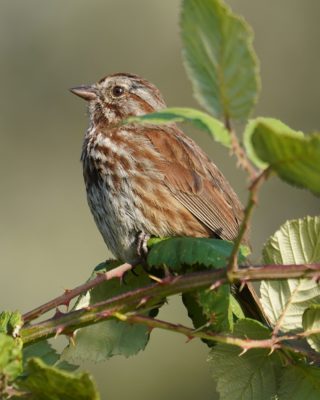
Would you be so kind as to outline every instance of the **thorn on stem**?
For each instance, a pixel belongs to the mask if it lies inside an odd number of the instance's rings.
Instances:
[[[75,335],[73,331],[72,335],[68,335],[69,337],[69,342],[71,345],[71,346],[75,347],[76,345],[75,339]]]
[[[195,337],[196,336],[188,335],[187,336],[186,344],[187,344],[192,341]]]
[[[215,281],[209,288],[209,291],[212,291],[216,289],[222,285],[224,283],[223,280],[219,280]]]
[[[59,308],[57,307],[55,311],[55,313],[53,317],[53,319],[58,318],[66,314],[62,312],[61,312]]]
[[[241,292],[244,288],[246,284],[246,281],[244,280],[242,280],[239,288],[239,292]]]
[[[164,282],[164,280],[160,278],[150,274],[148,274],[148,275],[150,279],[155,281],[160,284],[163,284]]]
[[[146,304],[150,298],[151,297],[145,296],[147,297],[143,297],[140,301],[137,306],[137,309]]]
[[[64,328],[63,326],[58,326],[56,330],[55,336],[54,337],[55,339],[63,332]]]
[[[68,310],[70,303],[71,299],[65,299],[61,304],[66,306],[67,310]],[[64,292],[64,296],[67,296],[73,291],[69,289],[65,289]]]
[[[270,352],[269,350],[268,356],[271,356],[272,354],[275,350],[275,346],[273,344],[270,348]]]
[[[75,331],[71,332],[65,333],[65,336],[68,337],[69,341],[69,343],[73,346],[75,346],[76,345],[75,340]]]
[[[239,354],[238,356],[240,357],[244,355],[248,350],[249,349],[244,348],[243,349]]]
[[[171,278],[173,276],[170,270],[167,265],[163,265],[164,273],[166,278],[169,278],[167,277]]]
[[[150,334],[151,334],[152,330],[153,332],[154,327],[151,326],[147,326],[147,333]]]

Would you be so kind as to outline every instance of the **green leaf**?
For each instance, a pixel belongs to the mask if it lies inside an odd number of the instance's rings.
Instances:
[[[245,129],[243,137],[243,141],[247,154],[252,162],[259,168],[264,169],[268,166],[268,163],[261,160],[257,154],[256,155],[255,149],[252,143],[252,136],[258,126],[263,123],[268,125],[277,131],[286,134],[295,136],[303,136],[303,132],[295,131],[286,125],[282,121],[272,118],[260,117],[249,121]]]
[[[258,63],[252,46],[253,36],[251,29],[244,19],[237,16],[220,0],[184,0],[182,4],[181,27],[181,33],[183,45],[183,57],[185,66],[192,83],[195,96],[201,105],[209,112],[221,118],[230,118],[238,120],[243,120],[247,118],[257,100],[258,91],[260,86]]]
[[[201,111],[190,108],[180,108],[167,108],[157,112],[136,117],[131,117],[126,120],[126,123],[132,123],[136,122],[159,125],[162,124],[166,124],[174,122],[190,122],[196,127],[210,134],[216,141],[229,148],[231,145],[231,138],[228,131],[220,121]]]
[[[278,281],[262,281],[260,288],[262,305],[267,316],[274,326],[281,317],[281,330],[286,331],[296,329],[302,329],[302,316],[306,308],[313,304],[320,303],[320,287],[316,281],[308,279],[290,279]],[[306,218],[288,221],[272,236],[268,240],[263,249],[263,262],[266,264],[289,264],[312,263],[320,262],[320,217],[306,217]]]
[[[238,337],[245,339],[262,340],[270,338],[271,334],[270,330],[266,326],[259,322],[255,320],[249,318],[245,318],[236,322],[234,329],[233,336]]]
[[[70,343],[63,352],[62,357],[66,360],[73,362],[80,360],[102,361],[115,355],[123,355],[127,357],[135,354],[144,349],[148,342],[149,338],[149,331],[147,327],[143,325],[133,325],[126,322],[115,320],[108,320],[77,330],[75,337],[75,346]],[[100,302],[112,297],[149,284],[152,282],[147,273],[140,267],[135,267],[135,275],[131,272],[126,273],[123,281],[117,278],[112,279],[101,284],[82,297],[77,304],[77,309]],[[104,272],[106,268],[105,264],[100,264],[95,271],[92,277],[93,279],[98,272]],[[108,270],[114,268],[114,264],[107,266]],[[155,312],[151,309],[150,314]]]
[[[150,250],[153,245],[154,247],[154,245],[170,238],[171,237],[164,237],[160,238],[156,237],[151,237],[147,242],[148,249]]]
[[[230,286],[226,284],[221,286],[216,290],[205,290],[199,291],[198,295],[198,299],[199,303],[202,308],[205,315],[210,322],[211,320],[211,326],[214,331],[229,331],[233,329],[232,311],[230,305]]]
[[[216,332],[227,331],[231,331],[233,327],[233,322],[232,311],[230,303],[230,289],[229,285],[223,285],[215,290],[208,290],[206,289],[182,294],[182,300],[188,312],[188,316],[192,319],[194,327],[198,328],[205,325],[212,331]],[[213,344],[211,341],[209,345]]]
[[[60,369],[46,365],[42,360],[35,358],[29,360],[27,368],[27,378],[19,380],[17,383],[20,388],[29,391],[27,399],[34,400],[56,400],[60,399],[69,400],[99,400],[100,398],[93,381],[89,374],[85,373],[72,373],[60,370]]]
[[[124,322],[112,320],[112,321],[101,322],[97,324],[82,329],[77,332],[75,346],[71,344],[64,350],[62,355],[65,360],[72,362],[86,361],[87,360],[95,362],[103,361],[116,355],[121,355],[128,357],[136,354],[140,351],[144,349],[148,342],[149,338],[149,331],[145,326],[136,324],[129,325]]]
[[[174,238],[169,238],[153,245],[148,255],[148,265],[158,267],[162,267],[165,265],[173,270],[179,272],[185,264],[186,266],[200,265],[209,268],[221,268],[226,266],[233,247],[233,242],[225,241],[218,239],[199,238],[185,237],[176,237]],[[249,253],[249,249],[245,246],[241,246],[239,257],[239,263],[243,263],[246,257]]]
[[[281,378],[281,382],[279,392],[279,399],[284,400],[299,400],[303,399],[312,400],[319,400],[320,396],[320,370],[319,368],[302,364],[298,364],[296,365],[288,365],[284,370],[284,372]]]
[[[304,218],[288,221],[282,225],[278,231],[272,236],[268,240],[263,249],[263,258],[265,263],[284,264],[315,263],[320,262],[320,217],[318,216],[312,217],[308,216]]]
[[[0,332],[5,333],[6,333],[13,336],[14,337],[18,336],[20,330],[23,324],[21,313],[17,311],[13,312],[9,311],[4,311],[0,313]]]
[[[230,305],[232,312],[238,320],[239,319],[244,319],[245,317],[245,316],[242,309],[240,305],[233,295],[230,295]]]
[[[309,335],[310,333],[312,334],[306,338],[310,346],[316,351],[320,352],[320,304],[314,304],[305,310],[302,319],[302,323],[304,331],[308,331]]]
[[[2,380],[6,380],[10,381],[17,377],[22,371],[22,354],[21,350],[22,346],[22,343],[20,339],[15,339],[3,333],[0,333],[0,387]]]
[[[193,321],[193,325],[196,329],[204,326],[207,324],[208,320],[204,314],[202,308],[199,303],[197,297],[198,292],[189,292],[185,293],[182,293],[182,299],[183,303],[187,310],[189,318]],[[213,343],[210,341],[206,342],[210,345]]]
[[[25,367],[30,359],[36,357],[41,359],[45,364],[69,371],[73,371],[79,367],[75,365],[70,364],[65,361],[60,361],[60,354],[53,348],[49,342],[45,340],[46,341],[41,341],[34,344],[28,346],[23,349],[23,362]]]
[[[270,120],[257,123],[251,137],[251,142],[255,153],[261,161],[266,163],[285,181],[296,186],[306,188],[318,195],[320,194],[320,133],[305,136],[300,132],[296,132]]]
[[[270,354],[270,349],[253,349],[249,350],[244,354],[239,356],[240,351],[238,347],[225,344],[218,344],[210,351],[209,360],[213,377],[217,384],[217,390],[220,395],[220,400],[270,400],[277,394],[277,379],[281,364],[277,353]],[[266,339],[270,338],[270,331],[264,326],[255,320],[245,319],[241,319],[235,324],[233,336],[248,339]]]

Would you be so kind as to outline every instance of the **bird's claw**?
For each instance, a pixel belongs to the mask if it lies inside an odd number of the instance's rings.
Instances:
[[[148,252],[148,250],[147,243],[150,238],[150,235],[143,232],[140,232],[137,237],[137,252],[138,256],[142,258],[142,259],[146,259]]]

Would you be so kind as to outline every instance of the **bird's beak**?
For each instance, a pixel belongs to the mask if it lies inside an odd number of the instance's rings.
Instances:
[[[87,101],[95,100],[97,97],[97,92],[95,87],[93,84],[92,86],[88,85],[89,86],[82,86],[71,88],[69,89],[71,93],[72,93],[78,96]]]

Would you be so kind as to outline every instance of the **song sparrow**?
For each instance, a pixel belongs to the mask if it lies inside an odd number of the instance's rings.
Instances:
[[[212,237],[233,240],[237,234],[242,215],[242,207],[237,196],[225,178],[216,166],[193,140],[185,135],[175,124],[163,125],[120,125],[121,121],[130,116],[138,116],[165,108],[166,105],[159,90],[151,83],[135,75],[124,73],[117,73],[103,78],[97,84],[72,88],[71,92],[88,101],[89,107],[90,125],[85,136],[82,152],[83,171],[89,205],[97,225],[108,247],[118,259],[132,263],[138,262],[137,239],[143,235],[160,237],[177,236]]]
[[[135,75],[124,73],[118,73],[104,77],[96,84],[71,88],[71,92],[88,101],[89,107],[90,124],[85,136],[82,152],[83,171],[89,205],[97,225],[108,247],[119,260],[133,264],[141,260],[137,244],[141,237],[150,236],[162,237],[175,236],[211,237],[231,240],[236,237],[243,215],[241,203],[228,182],[216,166],[193,140],[185,135],[174,123],[167,125],[143,125],[137,124],[121,125],[121,121],[130,116],[138,116],[165,108],[166,105],[158,89],[151,83]],[[240,285],[236,285],[235,294],[247,316],[267,321],[253,287],[247,283],[239,292]]]

